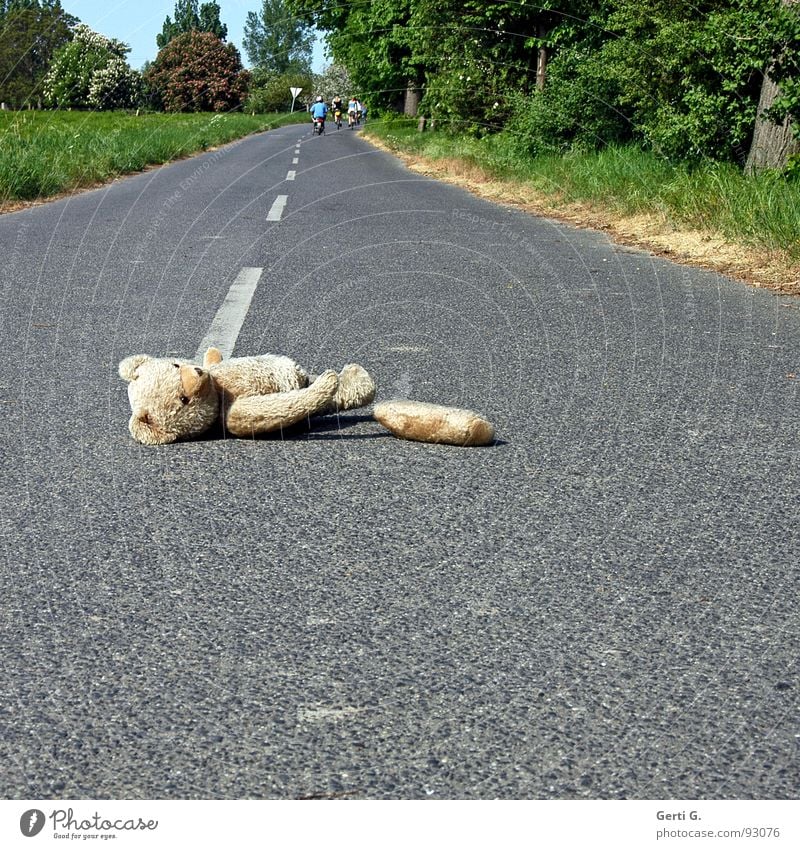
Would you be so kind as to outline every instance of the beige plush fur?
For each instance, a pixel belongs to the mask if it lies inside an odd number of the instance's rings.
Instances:
[[[477,413],[471,410],[407,400],[395,400],[377,404],[374,410],[374,418],[395,435],[402,438],[417,441],[465,446],[477,446],[490,444],[494,439],[494,426]]]
[[[145,444],[164,444],[203,433],[220,419],[225,430],[236,436],[252,436],[277,430],[297,423],[309,416],[364,406],[374,400],[375,384],[362,366],[350,364],[338,375],[330,369],[312,381],[305,370],[290,358],[271,354],[223,360],[219,351],[212,348],[205,354],[203,366],[181,359],[153,358],[146,355],[133,355],[119,364],[119,374],[127,383],[132,413],[128,428],[135,439]]]

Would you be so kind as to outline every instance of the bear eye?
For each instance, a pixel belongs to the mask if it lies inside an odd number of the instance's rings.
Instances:
[[[180,368],[180,364],[176,362],[174,362],[173,365],[173,367],[178,368]]]
[[[184,395],[180,396],[180,402],[184,405],[188,404],[190,399],[187,396]]]

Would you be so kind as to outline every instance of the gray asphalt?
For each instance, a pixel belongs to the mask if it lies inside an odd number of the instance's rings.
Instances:
[[[508,799],[795,798],[798,785],[798,410],[800,302],[612,244],[606,236],[486,202],[413,172],[346,129],[313,139],[305,127],[287,127],[59,201],[1,217],[2,271],[3,555],[0,561],[0,795],[6,798],[357,798]],[[152,449],[129,437],[127,397],[115,365],[130,353],[193,355],[241,267],[265,268],[234,353],[284,352],[314,371],[359,361],[376,377],[379,400],[402,397],[473,407],[495,422],[499,441],[484,450],[425,445],[395,440],[362,410],[258,441],[209,439]],[[289,196],[282,221],[265,221],[278,194]]]

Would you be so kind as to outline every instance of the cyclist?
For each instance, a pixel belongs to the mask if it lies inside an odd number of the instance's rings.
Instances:
[[[334,119],[338,129],[341,127],[341,118],[344,108],[341,96],[337,95],[332,100],[331,108],[334,114]]]
[[[351,130],[356,123],[357,118],[356,118],[358,106],[358,102],[354,96],[352,96],[348,104],[348,126]]]
[[[324,129],[325,119],[328,111],[328,107],[324,102],[322,96],[317,96],[316,100],[311,110],[312,120],[316,129],[317,125],[320,134],[324,133]]]

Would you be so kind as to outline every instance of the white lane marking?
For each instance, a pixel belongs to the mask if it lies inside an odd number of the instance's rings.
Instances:
[[[275,200],[267,215],[266,221],[280,221],[283,213],[283,211],[288,199],[288,195],[278,195]]]
[[[231,356],[257,286],[263,271],[261,267],[243,267],[232,284],[207,333],[200,345],[194,358],[201,363],[208,347],[217,347],[225,359]]]
[[[299,160],[299,158],[298,157],[294,157],[292,161],[292,164],[298,164]]]
[[[287,172],[286,181],[291,181],[295,180],[296,175],[296,171],[295,170],[291,170]]]

